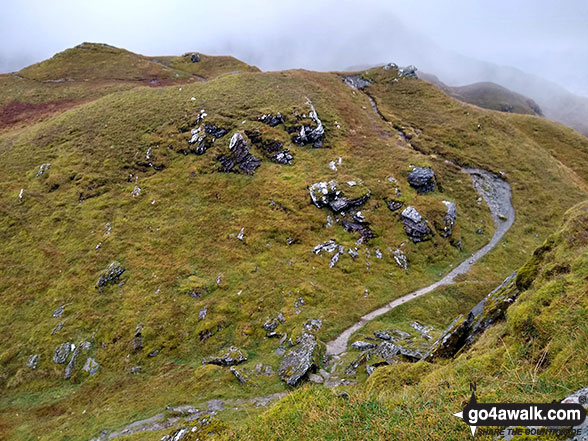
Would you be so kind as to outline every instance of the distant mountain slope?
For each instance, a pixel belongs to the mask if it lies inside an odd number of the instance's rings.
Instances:
[[[419,72],[418,77],[434,84],[449,95],[461,101],[476,105],[483,108],[505,112],[543,116],[541,109],[533,100],[510,90],[497,84],[488,82],[476,83],[464,86],[454,87],[449,86],[443,83],[434,75]]]

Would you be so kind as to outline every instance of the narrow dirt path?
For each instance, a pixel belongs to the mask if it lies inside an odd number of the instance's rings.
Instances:
[[[511,201],[511,189],[509,184],[499,177],[487,171],[478,169],[462,169],[463,173],[468,173],[472,178],[473,185],[477,192],[481,194],[489,208],[497,228],[489,243],[477,251],[437,282],[407,294],[361,317],[360,320],[345,330],[335,339],[327,343],[327,355],[338,355],[346,351],[351,336],[357,331],[374,319],[411,300],[428,293],[442,286],[453,284],[457,276],[468,272],[472,265],[495,247],[512,225],[515,219],[515,211]]]

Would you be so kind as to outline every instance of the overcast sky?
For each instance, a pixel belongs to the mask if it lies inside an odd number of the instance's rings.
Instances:
[[[231,54],[265,70],[301,67],[320,70],[331,70],[396,61],[402,63],[420,63],[432,71],[441,62],[452,63],[451,53],[504,65],[509,65],[559,83],[573,92],[588,96],[588,0],[384,0],[270,1],[206,0],[133,1],[129,0],[15,1],[4,0],[0,12],[0,72],[14,71],[84,41],[103,42],[148,55],[172,55],[194,50],[211,54]]]

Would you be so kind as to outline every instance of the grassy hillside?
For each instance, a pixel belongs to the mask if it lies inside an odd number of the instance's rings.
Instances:
[[[276,439],[302,440],[315,439],[375,440],[380,439],[411,440],[471,440],[469,428],[452,414],[462,409],[469,400],[469,383],[477,382],[477,399],[482,402],[549,402],[562,399],[586,385],[588,378],[585,356],[588,350],[588,331],[585,320],[588,303],[586,284],[588,266],[588,203],[582,203],[567,212],[562,228],[550,236],[520,270],[517,284],[526,287],[516,302],[509,308],[506,320],[496,324],[471,348],[453,360],[437,363],[402,363],[377,369],[362,389],[346,387],[347,398],[337,395],[339,391],[332,391],[317,387],[307,387],[295,392],[237,432],[225,432],[223,439],[263,440]],[[524,436],[513,439],[537,439]],[[482,435],[479,439],[493,439]]]
[[[282,357],[276,354],[279,339],[267,338],[263,323],[282,312],[285,321],[277,330],[292,337],[308,319],[322,319],[319,339],[328,341],[367,312],[437,279],[489,241],[494,229],[489,213],[460,166],[480,167],[501,174],[511,183],[517,220],[503,241],[454,286],[406,305],[405,313],[382,317],[387,322],[419,320],[440,332],[458,313],[468,309],[523,262],[560,222],[566,210],[586,198],[588,140],[571,130],[537,117],[498,113],[457,102],[422,80],[399,77],[397,70],[374,69],[363,75],[372,82],[363,92],[347,87],[341,74],[294,71],[262,73],[229,60],[221,67],[242,72],[188,84],[103,91],[107,95],[51,117],[0,133],[0,238],[0,291],[4,296],[0,311],[0,430],[11,439],[58,439],[85,440],[164,411],[166,407],[188,404],[204,409],[210,399],[252,398],[289,390],[276,375],[257,374],[258,363],[276,370]],[[361,210],[376,237],[358,244],[359,234],[346,231],[329,210],[312,205],[307,187],[315,182],[335,180],[350,199],[369,190],[370,198]],[[385,201],[395,198],[418,209],[434,228],[431,240],[415,244],[408,240],[397,212],[390,211]],[[261,163],[253,174],[220,172],[222,158],[230,157],[229,140],[239,131]],[[233,345],[243,350],[249,359],[238,367],[253,378],[255,385],[241,385],[228,368],[202,364],[202,359]],[[322,149],[294,144],[301,124],[310,124],[311,102],[325,129]],[[70,378],[64,379],[64,365],[52,362],[55,349],[64,343],[87,343]],[[420,194],[406,182],[413,165],[433,167],[438,182],[434,193]],[[227,129],[200,155],[191,153],[190,139],[201,124]],[[347,253],[330,269],[330,254],[312,254],[313,247],[332,238],[346,250],[358,248],[355,260]],[[261,410],[245,403],[220,413],[219,418],[234,427]],[[452,238],[440,235],[446,209],[442,201],[455,201],[459,214]],[[28,73],[69,72],[66,59],[57,57]],[[294,156],[291,166],[275,162],[268,148],[278,142]],[[126,271],[111,283],[97,287],[100,276],[115,261]],[[330,391],[308,389],[300,393],[333,406]],[[402,249],[410,263],[406,272],[393,261],[395,249]],[[81,368],[89,357],[100,365],[96,375],[90,376]],[[285,122],[271,126],[259,118],[279,112]],[[381,406],[378,400],[357,407],[368,416]],[[128,439],[159,439],[170,430],[137,435]],[[180,69],[185,58],[160,58],[164,64]],[[26,366],[32,355],[40,355],[36,369]],[[427,313],[431,300],[440,310],[434,317]],[[298,408],[282,403],[284,416]],[[379,114],[372,109],[368,95],[377,103]],[[126,51],[115,55],[128,60]],[[208,72],[188,71],[205,77]],[[61,315],[53,313],[65,304]]]

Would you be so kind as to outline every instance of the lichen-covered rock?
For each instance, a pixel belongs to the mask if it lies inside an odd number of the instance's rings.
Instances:
[[[393,257],[396,264],[404,270],[407,271],[408,267],[408,259],[404,253],[401,249],[395,249],[393,253]]]
[[[109,266],[100,276],[97,282],[96,287],[102,287],[106,285],[119,279],[119,278],[126,270],[123,265],[118,262],[114,261]]]
[[[99,368],[99,364],[92,358],[88,357],[82,369],[91,377],[97,373]]]
[[[246,385],[252,384],[252,381],[248,375],[244,372],[238,369],[231,365],[230,370],[240,383]]]
[[[250,148],[246,140],[240,132],[236,132],[231,138],[229,145],[229,149],[230,153],[226,155],[222,155],[217,158],[221,164],[220,171],[223,172],[234,172],[238,173],[240,171],[247,174],[253,174],[260,165],[261,164],[261,160],[250,153]]]
[[[54,363],[59,364],[66,364],[70,354],[72,351],[72,347],[73,345],[69,342],[65,342],[67,343],[63,343],[56,348],[52,359]]]
[[[431,231],[427,224],[427,222],[415,208],[409,205],[401,214],[401,219],[404,225],[405,232],[414,243],[417,243],[428,239]]]
[[[264,323],[263,327],[266,331],[266,336],[272,338],[281,336],[281,334],[274,332],[279,325],[285,323],[285,319],[284,314],[280,312],[275,318],[270,318]]]
[[[219,355],[207,357],[202,360],[202,365],[211,364],[222,366],[232,366],[247,361],[247,357],[245,353],[236,347],[232,346],[227,349]]]
[[[427,193],[431,192],[435,190],[435,174],[431,167],[415,167],[408,175],[408,181],[410,185],[414,188],[420,193]]]
[[[452,235],[454,226],[457,216],[457,212],[456,203],[449,201],[442,201],[444,205],[445,205],[447,209],[447,213],[444,218],[444,225],[442,235],[444,237],[448,237]]]
[[[319,343],[314,335],[308,332],[303,332],[297,344],[286,353],[280,364],[278,372],[280,378],[290,386],[296,386],[304,377],[318,368],[321,356],[321,352]]]
[[[55,318],[59,318],[62,316],[66,305],[62,305],[59,307],[53,312],[52,317]]]
[[[516,272],[514,272],[500,285],[496,288],[475,306],[471,310],[466,318],[462,315],[458,316],[449,326],[442,335],[421,358],[426,361],[432,361],[437,358],[448,358],[453,357],[463,346],[472,344],[484,331],[498,320],[504,317],[505,313],[508,308],[516,299],[520,293],[516,283]]]

